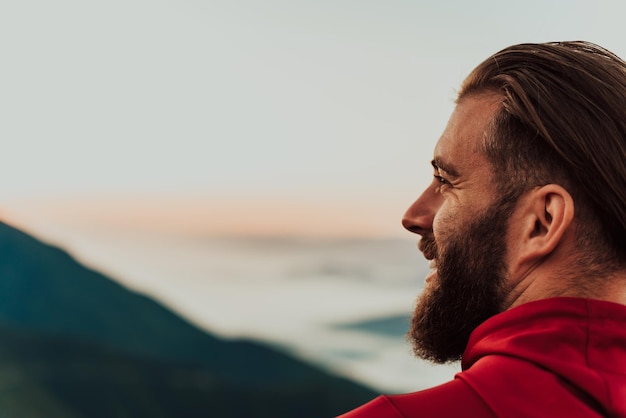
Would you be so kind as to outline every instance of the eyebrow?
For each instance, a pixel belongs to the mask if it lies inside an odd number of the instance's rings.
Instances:
[[[442,170],[452,177],[459,177],[459,173],[458,172],[452,165],[445,162],[439,157],[435,157],[431,162],[431,164],[436,170],[438,169]]]

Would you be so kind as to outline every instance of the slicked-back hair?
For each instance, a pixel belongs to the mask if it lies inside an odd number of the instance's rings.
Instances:
[[[568,190],[574,199],[577,238],[584,250],[596,252],[596,261],[616,261],[620,264],[626,263],[626,63],[610,51],[588,42],[577,41],[517,45],[506,48],[481,63],[462,83],[457,102],[476,94],[495,93],[501,96],[502,103],[485,137],[484,151],[494,170],[500,192],[514,199],[534,187],[552,183],[560,184]]]

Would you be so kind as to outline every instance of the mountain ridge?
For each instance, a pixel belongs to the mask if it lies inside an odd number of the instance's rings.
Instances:
[[[205,332],[148,297],[125,288],[97,271],[84,267],[58,247],[46,244],[7,224],[0,222],[0,329],[14,345],[7,343],[4,351],[0,351],[0,363],[7,367],[17,367],[34,382],[32,386],[35,393],[52,394],[46,399],[65,400],[58,404],[71,411],[73,405],[82,405],[77,416],[93,416],[92,410],[86,415],[83,403],[60,390],[64,385],[53,379],[42,377],[41,369],[32,369],[33,362],[46,360],[51,364],[66,364],[70,369],[78,367],[63,352],[74,352],[78,357],[120,365],[134,372],[140,381],[153,373],[161,378],[162,385],[177,393],[170,378],[178,370],[188,370],[188,376],[200,376],[202,381],[212,381],[215,385],[191,390],[194,394],[187,403],[204,407],[210,407],[195,398],[204,396],[213,399],[254,399],[253,403],[265,404],[268,399],[276,408],[254,414],[227,415],[223,409],[219,416],[229,417],[244,416],[294,416],[280,414],[280,408],[288,408],[292,415],[295,400],[317,416],[337,414],[375,396],[370,389],[333,375],[264,344],[247,340],[225,340]],[[125,395],[129,402],[119,404],[120,411],[130,411],[138,391],[132,390]],[[166,416],[195,416],[181,414],[182,405],[174,397],[168,400],[176,414]],[[144,408],[128,416],[160,416],[149,414],[151,402],[139,403]],[[75,375],[67,375],[68,387],[81,388]],[[109,381],[123,386],[120,375],[112,375]],[[154,386],[144,386],[145,392],[160,393]],[[316,406],[326,405],[326,411],[316,411]],[[154,406],[160,398],[152,396]],[[217,393],[222,393],[222,397],[211,397]],[[86,360],[81,367],[88,369]],[[53,351],[40,350],[44,346]],[[4,405],[0,396],[0,409]]]

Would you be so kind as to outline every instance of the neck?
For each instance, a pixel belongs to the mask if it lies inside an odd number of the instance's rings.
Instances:
[[[606,282],[602,288],[602,292],[598,292],[598,295],[594,298],[621,304],[626,305],[626,270],[622,270],[608,276]]]
[[[509,309],[527,302],[555,297],[576,297],[602,300],[626,305],[626,269],[613,269],[598,267],[581,267],[581,263],[570,263],[558,269],[545,260],[527,270],[509,292],[505,309]]]

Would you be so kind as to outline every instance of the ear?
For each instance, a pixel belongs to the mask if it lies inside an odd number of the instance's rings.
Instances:
[[[533,189],[523,196],[518,207],[521,212],[518,225],[517,238],[517,264],[533,263],[553,252],[558,245],[564,241],[566,233],[572,224],[574,216],[574,202],[569,192],[561,186],[554,184],[550,184]]]

